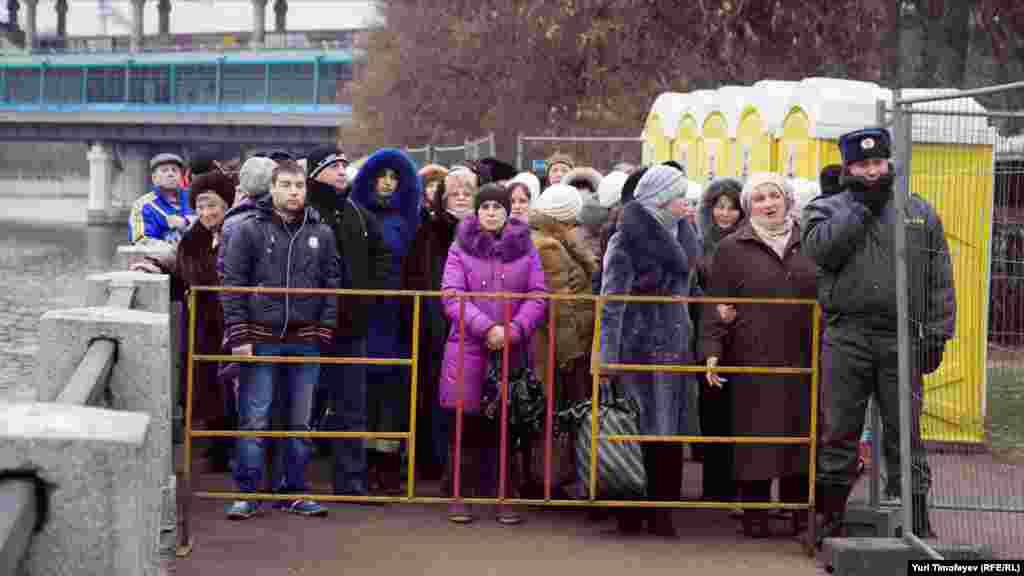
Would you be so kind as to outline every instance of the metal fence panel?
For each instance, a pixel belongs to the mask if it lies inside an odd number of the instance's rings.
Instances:
[[[545,160],[555,153],[570,154],[577,166],[591,166],[603,173],[611,171],[618,163],[627,163],[637,166],[641,164],[643,139],[639,137],[615,137],[593,136],[574,137],[564,136],[525,136],[519,135],[517,145],[517,165],[520,170],[532,170],[541,174],[542,170],[534,170],[534,162]]]
[[[185,440],[178,556],[187,556],[192,550],[191,514],[192,498],[281,501],[298,498],[332,502],[383,502],[431,504],[501,504],[573,507],[792,510],[813,510],[818,398],[821,309],[815,300],[788,298],[705,298],[620,294],[600,296],[584,294],[459,292],[400,290],[340,290],[312,288],[193,286],[189,293]],[[556,322],[562,303],[585,302],[594,305],[594,332],[590,352],[597,355],[602,329],[600,309],[610,301],[629,302],[631,306],[726,303],[738,305],[779,305],[810,311],[810,355],[805,366],[717,366],[652,363],[595,364],[599,369],[590,375],[590,392],[580,398],[556,400]],[[339,431],[333,421],[313,429],[285,430],[272,423],[272,429],[216,430],[195,428],[197,378],[201,365],[236,361],[242,364],[294,364],[390,366],[402,369],[393,378],[409,382],[403,393],[392,397],[392,407],[408,402],[403,431]],[[315,356],[225,355],[197,351],[198,329],[197,303],[200,293],[284,294],[358,298],[361,305],[384,301],[400,306],[408,320],[401,325],[401,336],[410,342],[408,357],[376,358],[319,354]],[[790,384],[806,387],[809,414],[805,431],[773,434],[703,435],[648,435],[599,425],[599,415],[613,390],[600,386],[602,373],[695,373],[801,375],[803,381]],[[381,439],[402,441],[409,460],[402,490],[383,495],[288,494],[265,492],[215,491],[193,471],[194,440],[214,438],[260,438]],[[787,500],[712,501],[698,497],[696,482],[684,470],[677,493],[664,498],[641,492],[630,497],[601,490],[602,452],[615,443],[774,445],[807,446],[807,493]],[[551,319],[538,335],[547,340],[547,349],[536,358],[536,377],[543,390],[543,416],[531,421],[534,425],[518,431],[518,436],[543,454],[543,464],[537,472],[542,478],[544,496],[521,494],[511,485],[515,475],[519,484],[531,477],[525,463],[516,463],[515,451],[526,458],[524,446],[514,445],[510,428],[511,344],[506,340],[496,372],[496,408],[485,428],[465,429],[464,417],[472,411],[481,419],[484,399],[466,385],[467,304],[480,299],[502,302],[502,322],[507,329],[512,323],[512,300],[543,300]],[[416,472],[417,450],[430,450],[418,433],[418,418],[428,418],[437,396],[432,383],[420,381],[419,362],[439,362],[441,358],[425,356],[421,326],[424,300],[452,298],[458,311],[451,323],[459,336],[454,381],[459,383],[454,399],[454,434],[451,438],[450,474],[438,495],[428,495],[418,487]],[[586,438],[594,465],[586,467],[588,476],[576,478],[586,489],[585,494],[558,494],[553,491],[556,437],[589,426]],[[581,418],[565,425],[555,407],[576,412],[582,407]],[[484,459],[497,466],[490,480],[485,479]],[[463,461],[463,449],[476,453]],[[474,433],[471,448],[465,439]],[[557,458],[572,458],[564,451]],[[418,402],[425,394],[427,404]]]
[[[407,148],[406,151],[420,167],[433,163],[448,167],[470,160],[476,160],[495,155],[495,143],[494,134],[492,133],[479,139],[465,141],[461,146],[436,146],[430,145],[420,148]]]
[[[903,175],[896,189],[896,204],[908,210],[895,223],[898,294],[903,297],[901,347],[901,405],[902,409],[899,453],[906,455],[921,438],[926,460],[902,459],[904,495],[916,481],[930,483],[928,498],[932,535],[912,529],[913,499],[902,497],[904,533],[912,543],[980,546],[992,558],[1011,558],[1024,548],[1024,396],[1021,382],[1024,377],[1024,326],[1022,322],[1024,212],[1023,163],[1006,155],[1011,142],[996,133],[997,118],[1016,114],[985,111],[976,100],[957,94],[926,101],[897,103],[893,109],[894,143]],[[928,374],[937,343],[948,326],[954,330],[937,369]],[[932,206],[944,229],[944,238],[936,237],[917,196]],[[944,269],[948,261],[955,295],[955,322],[950,326],[948,290]],[[907,416],[914,405],[921,405],[920,423]],[[926,373],[920,388],[914,385],[921,371]],[[905,258],[900,257],[900,241],[905,241]]]

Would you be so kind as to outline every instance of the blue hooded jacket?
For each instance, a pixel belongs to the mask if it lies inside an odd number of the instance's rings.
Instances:
[[[390,148],[379,150],[369,157],[360,169],[352,185],[351,199],[375,215],[380,225],[381,237],[392,252],[392,264],[380,289],[400,289],[402,264],[409,251],[420,224],[421,217],[422,183],[411,158],[401,150]],[[397,354],[406,355],[408,346],[405,331],[399,328],[401,299],[377,298],[368,313],[368,329],[367,352],[370,357],[393,357]],[[388,167],[396,172],[399,180],[398,188],[392,196],[388,206],[382,206],[375,192],[376,176]],[[391,367],[368,367],[372,373],[379,368],[387,369]]]
[[[421,217],[420,209],[422,200],[422,184],[412,160],[406,153],[398,149],[389,148],[379,150],[369,157],[359,170],[352,187],[352,197],[355,202],[377,215],[383,226],[386,219],[394,221],[385,227],[384,233],[386,241],[395,252],[396,261],[400,259],[397,251],[401,250],[402,257],[411,243],[419,226]],[[398,173],[399,187],[392,197],[390,205],[386,207],[381,206],[375,194],[376,176],[382,171],[389,168]]]

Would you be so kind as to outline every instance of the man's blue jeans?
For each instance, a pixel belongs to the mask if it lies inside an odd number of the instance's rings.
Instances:
[[[366,377],[366,365],[325,365],[322,385],[327,386],[331,404],[334,414],[327,424],[331,431],[366,432],[368,427]],[[365,441],[361,439],[333,440],[332,450],[334,463],[334,494],[353,495],[367,495],[367,458]],[[337,341],[334,347],[333,355],[348,357],[367,357],[366,338],[344,338]]]
[[[241,368],[238,408],[239,412],[239,429],[245,431],[264,431],[269,429],[275,394],[275,387],[281,387],[280,396],[285,403],[282,412],[286,417],[286,429],[294,431],[309,431],[313,396],[320,372],[319,364],[267,364],[245,363]],[[266,438],[239,438],[237,444],[237,464],[235,470],[235,479],[240,492],[255,492],[261,488]],[[305,470],[311,455],[311,441],[307,438],[289,438],[282,447],[286,449],[285,474],[285,486],[272,487],[276,492],[306,492]],[[315,344],[298,344],[277,343],[254,345],[255,356],[286,356],[319,357],[319,347]]]

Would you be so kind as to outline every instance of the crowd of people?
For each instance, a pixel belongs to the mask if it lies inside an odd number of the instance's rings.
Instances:
[[[338,147],[318,147],[299,160],[284,152],[254,154],[239,166],[206,158],[188,163],[173,153],[151,159],[153,189],[136,202],[130,221],[133,242],[164,248],[165,257],[140,262],[136,269],[172,274],[179,296],[191,286],[443,291],[445,297],[422,299],[417,370],[417,478],[439,481],[448,496],[458,475],[462,497],[493,497],[506,484],[509,496],[544,497],[544,440],[539,434],[515,443],[505,479],[500,478],[500,427],[483,412],[489,371],[506,356],[512,368],[554,375],[555,409],[562,410],[590,398],[592,375],[598,375],[602,394],[617,388],[637,405],[641,435],[808,436],[811,427],[810,378],[806,375],[718,373],[722,366],[810,367],[812,356],[812,308],[774,303],[738,305],[604,301],[598,310],[589,299],[547,299],[544,295],[618,295],[819,300],[825,314],[816,515],[765,510],[736,511],[741,533],[751,537],[772,537],[781,518],[795,534],[817,521],[822,536],[840,530],[847,497],[858,473],[858,445],[869,397],[883,412],[890,493],[899,496],[896,361],[896,314],[891,225],[894,218],[889,134],[872,128],[840,138],[843,165],[825,168],[817,197],[800,199],[787,177],[770,172],[713,180],[697,195],[683,167],[674,162],[638,167],[620,163],[605,175],[561,153],[547,158],[545,174],[522,172],[496,158],[419,167],[401,149],[379,149],[356,170]],[[247,363],[197,364],[192,406],[197,427],[249,430],[332,430],[383,433],[406,431],[410,409],[410,367],[386,364]],[[405,358],[411,354],[412,300],[396,296],[330,296],[296,293],[200,292],[195,352],[261,356]],[[693,456],[702,463],[703,499],[721,502],[770,500],[773,481],[783,503],[807,502],[809,449],[801,444],[693,445]],[[912,240],[932,246],[930,260],[912,268],[911,308],[926,322],[915,328],[915,382],[938,366],[955,314],[948,250],[936,212],[918,197],[911,198],[907,219]],[[233,473],[239,492],[308,493],[305,473],[315,447],[308,439],[241,438],[217,443],[212,458]],[[401,440],[378,438],[323,443],[333,459],[335,495],[402,494],[407,447]],[[684,452],[678,443],[642,443],[647,500],[680,500]],[[579,472],[571,442],[554,442],[553,496],[586,499],[588,482]],[[673,514],[666,508],[616,511],[619,530],[674,536]],[[928,469],[915,434],[914,529],[927,534]],[[603,367],[615,364],[704,365],[708,373],[617,372]],[[328,513],[318,502],[297,499],[278,503],[290,512],[314,517]],[[457,500],[447,513],[453,523],[472,523],[482,511]],[[226,514],[240,521],[261,512],[259,501],[232,502]],[[499,505],[495,518],[506,525],[523,521],[518,509]],[[488,292],[520,293],[522,298],[471,297]],[[460,453],[456,452],[457,408],[462,412]],[[264,479],[267,446],[274,451],[270,475]],[[595,347],[595,311],[602,329]]]

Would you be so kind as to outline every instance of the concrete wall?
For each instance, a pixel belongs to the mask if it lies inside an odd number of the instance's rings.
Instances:
[[[13,175],[0,176],[0,220],[35,223],[58,224],[85,224],[88,204],[89,181],[87,176],[70,175],[65,178],[30,178]]]
[[[86,148],[85,143],[32,143],[20,142],[0,144],[0,220],[27,222],[71,224],[83,224],[86,220],[86,210],[89,191],[89,166],[85,156]]]
[[[90,167],[85,143],[24,143],[0,145],[0,220],[40,223],[87,224],[88,204],[90,189]],[[114,222],[127,224],[131,203],[149,189],[148,162],[152,151],[147,145],[111,147],[112,175],[110,183],[111,213],[107,219]],[[174,147],[169,147],[172,151],[181,152]]]

